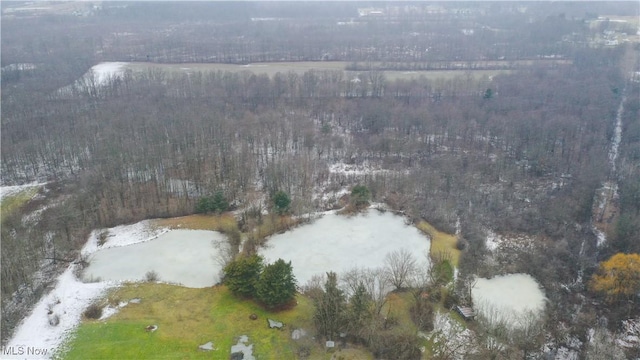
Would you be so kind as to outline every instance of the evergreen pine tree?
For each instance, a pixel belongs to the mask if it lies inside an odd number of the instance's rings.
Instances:
[[[286,304],[294,299],[296,291],[296,281],[292,269],[291,262],[286,263],[283,259],[278,259],[277,261],[264,267],[256,287],[257,293],[257,299],[267,306],[271,308]]]
[[[338,288],[337,283],[337,276],[335,272],[328,272],[323,295],[316,302],[316,311],[314,315],[314,320],[319,333],[329,339],[336,339],[340,331],[344,329],[346,317],[345,308],[346,310],[346,303],[343,291]]]
[[[263,268],[263,258],[259,254],[246,257],[242,257],[231,262],[224,268],[224,282],[235,295],[245,297],[252,297],[256,295],[256,286],[259,280],[261,272]]]

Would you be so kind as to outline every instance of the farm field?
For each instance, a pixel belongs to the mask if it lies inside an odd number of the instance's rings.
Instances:
[[[249,71],[256,74],[265,74],[271,77],[278,73],[286,73],[291,72],[301,75],[310,70],[319,71],[344,71],[346,76],[356,76],[367,71],[353,71],[345,70],[350,63],[337,61],[335,62],[307,61],[305,62],[282,62],[256,63],[244,65],[213,63],[190,63],[168,64],[145,62],[136,62],[126,63],[125,69],[129,69],[133,71],[147,71],[148,69],[155,68],[165,71],[175,73],[185,73],[201,71],[221,71],[238,72]],[[383,70],[382,72],[388,81],[403,80],[407,81],[423,77],[430,80],[439,79],[449,79],[464,75],[471,75],[475,78],[490,77],[499,74],[513,72],[510,70],[490,70],[464,69],[459,70],[435,70],[397,71]]]

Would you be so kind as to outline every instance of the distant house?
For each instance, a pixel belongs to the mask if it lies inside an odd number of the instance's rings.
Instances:
[[[474,320],[474,319],[476,315],[475,311],[470,307],[458,306],[456,306],[455,309],[466,321]]]

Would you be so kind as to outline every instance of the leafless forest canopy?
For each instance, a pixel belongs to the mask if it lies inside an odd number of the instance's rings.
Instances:
[[[2,3],[2,85],[1,164],[3,186],[48,180],[46,196],[28,203],[23,211],[44,208],[36,224],[25,222],[21,212],[2,215],[2,339],[6,339],[26,305],[34,303],[50,283],[36,271],[59,272],[61,259],[73,259],[92,229],[159,217],[193,214],[198,199],[221,190],[234,208],[241,208],[261,194],[290,193],[296,216],[324,208],[320,194],[358,184],[367,185],[374,199],[452,233],[459,218],[465,247],[459,267],[460,277],[516,272],[530,273],[542,284],[548,297],[546,329],[563,323],[582,338],[595,318],[605,316],[613,329],[628,315],[628,307],[608,308],[601,302],[583,300],[583,296],[594,297],[583,284],[574,285],[580,273],[586,280],[596,269],[599,262],[618,252],[640,253],[640,115],[638,70],[638,41],[608,47],[593,40],[609,29],[636,35],[637,26],[592,21],[602,15],[637,15],[637,2],[545,2],[401,3],[315,2],[288,4],[265,2],[195,3],[105,2],[98,6],[88,3],[76,13],[10,13]],[[269,76],[255,72],[194,71],[189,73],[158,70],[153,63],[250,63],[254,62],[347,61],[351,71],[284,72]],[[484,262],[486,229],[502,233],[524,233],[537,237],[532,252],[510,254],[496,263]],[[598,248],[592,226],[595,193],[608,179],[619,183],[619,196],[607,230],[607,244]],[[146,62],[148,70],[126,72],[101,84],[90,78],[75,82],[95,64],[105,61]],[[460,68],[458,76],[436,79],[388,80],[382,70],[418,71]],[[621,144],[615,170],[608,163],[617,113],[623,99]],[[330,165],[338,163],[380,170],[360,175],[332,171]],[[358,8],[383,8],[383,15],[359,15]],[[473,69],[496,69],[495,76],[474,76]],[[9,64],[34,64],[26,70]]]

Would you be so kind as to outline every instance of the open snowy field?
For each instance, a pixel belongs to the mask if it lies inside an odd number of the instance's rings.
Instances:
[[[93,75],[97,81],[98,84],[105,84],[109,79],[113,77],[122,75],[128,63],[122,62],[102,62],[92,67],[87,75]]]

